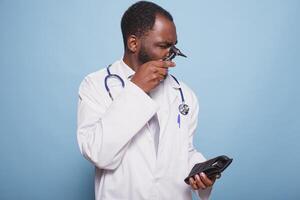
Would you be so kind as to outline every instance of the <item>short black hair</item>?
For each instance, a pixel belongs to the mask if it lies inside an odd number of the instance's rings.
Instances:
[[[153,28],[157,14],[159,14],[165,17],[171,21],[173,22],[173,18],[170,13],[158,5],[152,2],[144,1],[138,1],[127,9],[123,15],[121,21],[121,27],[124,45],[125,50],[127,46],[127,40],[128,36],[132,35],[136,35],[138,37],[142,36],[142,35]]]

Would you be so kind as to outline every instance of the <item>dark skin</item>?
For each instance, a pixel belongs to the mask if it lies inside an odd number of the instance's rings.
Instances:
[[[164,58],[168,56],[169,48],[177,43],[177,36],[175,24],[173,22],[161,15],[157,15],[153,28],[146,33],[142,36],[138,37],[135,35],[130,35],[127,39],[127,46],[124,54],[123,61],[129,66],[136,72],[132,78],[131,81],[139,87],[146,93],[148,93],[160,84],[164,80],[168,73],[168,69],[175,66],[175,63],[171,61],[163,61]],[[191,187],[195,190],[201,189],[205,189],[213,185],[216,178],[209,179],[204,173],[199,173],[189,180]]]

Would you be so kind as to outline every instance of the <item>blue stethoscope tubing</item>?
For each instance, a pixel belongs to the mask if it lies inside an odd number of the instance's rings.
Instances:
[[[109,78],[113,78],[118,79],[121,83],[123,88],[125,87],[125,83],[123,79],[118,75],[116,74],[112,74],[110,71],[110,66],[112,65],[110,65],[105,69],[107,70],[107,74],[104,80],[104,82],[105,88],[109,95],[112,101],[114,100],[109,87],[108,84],[108,80]],[[184,95],[181,87],[178,88],[180,93],[181,99],[181,103],[178,108],[180,113],[183,115],[187,115],[189,111],[189,107],[185,102]],[[180,129],[180,114],[178,114],[177,121]],[[172,77],[176,82],[180,87],[180,84],[178,80],[172,75],[171,74]]]
[[[110,65],[105,69],[107,70],[107,74],[104,81],[105,85],[105,88],[109,95],[112,101],[113,100],[114,100],[109,87],[108,84],[108,79],[110,78],[114,78],[118,79],[121,83],[123,88],[125,87],[125,85],[124,81],[120,76],[116,74],[112,74],[110,71],[110,69],[109,69],[111,65]]]

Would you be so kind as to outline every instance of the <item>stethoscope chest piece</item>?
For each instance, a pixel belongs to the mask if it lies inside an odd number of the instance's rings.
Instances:
[[[183,103],[181,103],[178,108],[179,108],[179,112],[183,115],[187,115],[189,111],[189,106],[187,104]]]

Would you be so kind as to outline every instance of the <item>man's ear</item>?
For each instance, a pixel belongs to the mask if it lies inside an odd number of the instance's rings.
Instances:
[[[133,35],[130,35],[127,40],[127,48],[128,48],[130,52],[135,53],[138,51],[139,47],[140,40],[137,36]]]

